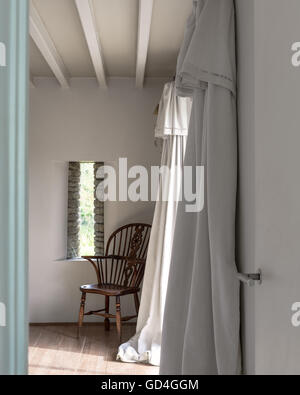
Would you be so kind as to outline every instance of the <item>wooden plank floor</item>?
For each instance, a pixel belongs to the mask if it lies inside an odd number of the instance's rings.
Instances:
[[[157,375],[159,372],[159,368],[141,364],[127,364],[116,361],[116,354],[118,347],[118,342],[116,334],[116,328],[112,326],[110,332],[105,332],[103,325],[91,326],[86,326],[82,328],[80,340],[76,336],[77,330],[75,326],[58,325],[50,326],[30,326],[29,355],[29,374],[32,375],[133,375]],[[131,325],[124,325],[123,332],[123,340],[125,341],[131,337],[135,331],[135,326]]]

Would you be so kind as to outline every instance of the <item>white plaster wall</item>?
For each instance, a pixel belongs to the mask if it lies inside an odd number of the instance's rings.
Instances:
[[[134,79],[117,79],[109,81],[109,88],[105,91],[101,90],[94,80],[73,80],[69,90],[61,90],[54,80],[36,80],[36,87],[31,89],[30,94],[29,172],[30,183],[29,244],[29,256],[30,322],[73,322],[77,321],[80,298],[79,285],[86,283],[95,282],[95,274],[89,264],[79,262],[73,263],[62,260],[66,253],[66,220],[67,188],[66,161],[103,161],[117,165],[119,157],[128,157],[129,166],[137,164],[148,167],[160,164],[160,151],[154,145],[154,120],[153,111],[162,93],[163,81],[159,80],[148,81],[143,91],[136,89]],[[151,223],[155,204],[146,202],[119,202],[105,204],[105,235],[106,239],[113,230],[126,223],[139,221]],[[88,299],[88,308],[102,307],[103,298],[91,295]],[[126,297],[122,309],[125,314],[133,312],[132,297]]]

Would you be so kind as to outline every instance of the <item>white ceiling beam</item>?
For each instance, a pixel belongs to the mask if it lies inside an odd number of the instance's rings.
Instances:
[[[143,88],[145,76],[146,63],[147,61],[149,44],[152,18],[153,6],[154,0],[139,0],[139,11],[138,34],[137,56],[136,75],[136,86],[139,88]]]
[[[69,74],[67,69],[63,61],[56,48],[54,43],[47,30],[39,14],[31,0],[30,3],[30,35],[48,64],[55,76],[58,81],[63,88],[69,88]]]
[[[98,82],[101,87],[106,88],[107,86],[104,64],[101,46],[99,35],[97,30],[95,14],[93,5],[91,0],[75,0],[80,19],[90,53],[93,64]]]

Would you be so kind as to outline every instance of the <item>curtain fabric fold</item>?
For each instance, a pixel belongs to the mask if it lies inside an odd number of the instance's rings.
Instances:
[[[136,335],[126,343],[119,347],[117,358],[124,362],[143,362],[158,366],[160,362],[160,357],[162,326],[169,271],[171,256],[174,230],[178,201],[180,195],[183,164],[192,102],[190,98],[176,97],[175,83],[173,82],[165,85],[159,108],[159,111],[155,133],[156,138],[163,138],[163,147],[161,163],[161,168],[167,170],[161,173],[160,177],[158,194],[148,251],[141,302],[137,325]]]
[[[193,104],[184,166],[204,166],[205,205],[201,212],[188,213],[185,208],[186,202],[180,202],[178,208],[165,309],[163,329],[160,374],[171,374],[223,375],[240,373],[239,320],[239,284],[235,262],[235,221],[237,178],[237,141],[236,118],[236,87],[234,5],[233,0],[199,0],[194,2],[193,12],[187,23],[184,41],[179,56],[176,82],[178,95],[193,97]]]

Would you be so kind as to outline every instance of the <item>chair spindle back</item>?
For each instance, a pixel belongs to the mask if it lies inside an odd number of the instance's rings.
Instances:
[[[103,284],[111,286],[122,286],[138,288],[142,281],[144,273],[148,247],[150,238],[151,229],[151,225],[140,223],[134,223],[122,227],[115,231],[110,237],[107,243],[105,256],[110,256],[110,259],[98,257],[90,257],[88,260],[92,263],[97,274],[98,284]]]

